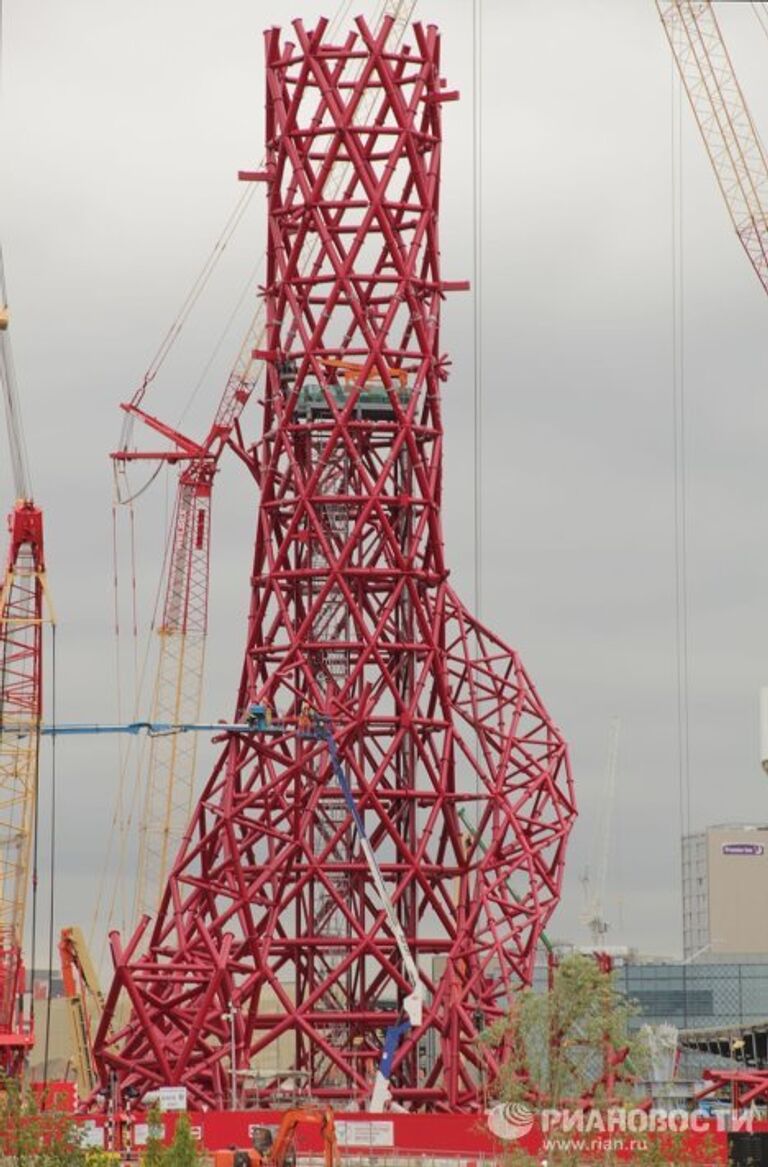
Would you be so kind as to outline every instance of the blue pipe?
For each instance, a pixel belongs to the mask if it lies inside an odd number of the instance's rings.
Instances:
[[[39,730],[41,736],[62,736],[116,734],[128,734],[137,735],[145,730],[150,736],[176,733],[199,732],[237,732],[247,734],[257,732],[280,732],[278,727],[268,730],[244,723],[158,723],[146,721],[138,721],[122,724],[69,723],[42,724]],[[28,725],[0,725],[0,732],[11,733],[27,736],[36,731]]]

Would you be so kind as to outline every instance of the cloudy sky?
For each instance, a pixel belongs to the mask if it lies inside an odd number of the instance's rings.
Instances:
[[[484,0],[483,9],[483,496],[482,607],[484,619],[517,648],[570,743],[581,815],[570,850],[565,896],[551,933],[585,941],[582,874],[597,863],[610,722],[620,718],[620,748],[605,905],[613,941],[672,955],[680,949],[675,573],[675,474],[672,372],[672,72],[669,51],[651,0]],[[56,701],[60,720],[114,720],[118,715],[113,608],[111,451],[119,440],[119,404],[135,390],[239,195],[236,171],[260,161],[263,129],[262,29],[296,15],[309,22],[332,5],[237,0],[215,5],[198,0],[4,0],[0,222],[13,320],[13,340],[36,494],[46,510],[49,572],[58,615]],[[768,677],[768,389],[768,317],[763,293],[735,238],[686,106],[682,121],[683,282],[688,549],[690,823],[768,820],[768,791],[758,760],[757,689]],[[263,238],[263,201],[257,193],[203,298],[153,388],[147,407],[174,422],[199,384],[184,424],[194,436],[205,430],[252,311]],[[119,769],[116,743],[85,739],[58,744],[56,923],[92,924],[106,851],[119,854],[119,836],[111,837]],[[445,74],[463,102],[446,108],[442,226],[444,275],[459,280],[472,272],[472,7],[468,0],[418,0],[417,13],[443,29]],[[208,712],[214,719],[230,712],[240,664],[255,502],[247,477],[233,464],[220,474],[216,505]],[[444,396],[447,435],[445,520],[450,566],[459,591],[472,600],[473,503],[471,481],[473,300],[466,294],[450,297],[443,316],[444,344],[455,362]],[[141,655],[163,550],[163,524],[174,483],[161,477],[135,509]],[[768,127],[767,43],[748,4],[720,5],[738,70],[759,124]],[[119,515],[122,713],[130,713],[133,686],[127,513]],[[42,831],[49,829],[51,765],[45,754]],[[0,462],[0,498],[12,502],[12,485],[4,453]],[[127,923],[119,892],[114,922]]]

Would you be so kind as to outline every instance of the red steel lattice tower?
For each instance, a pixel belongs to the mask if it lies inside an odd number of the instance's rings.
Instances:
[[[566,842],[575,813],[567,751],[514,651],[471,616],[449,585],[441,526],[442,431],[440,389],[448,364],[438,345],[441,302],[452,286],[440,274],[438,231],[442,103],[455,97],[441,81],[437,29],[414,25],[412,46],[387,50],[388,20],[374,34],[361,17],[343,44],[324,44],[325,20],[311,30],[294,21],[295,44],[267,32],[266,171],[268,222],[266,385],[261,436],[247,456],[260,492],[246,650],[235,721],[257,700],[289,719],[310,707],[328,716],[368,834],[426,990],[423,1024],[406,1036],[396,1054],[392,1083],[395,1101],[411,1108],[479,1109],[500,1052],[475,1043],[479,1031],[506,1010],[514,990],[530,980],[536,942],[559,897]],[[260,1065],[262,1105],[280,1091],[282,1070],[292,1070],[316,1098],[366,1105],[386,1026],[395,1023],[410,985],[323,743],[287,729],[267,735],[230,731],[175,862],[151,934],[141,928],[125,946],[111,934],[115,974],[96,1044],[103,1081],[116,1072],[123,1089],[186,1083],[192,1105],[221,1106],[229,1098],[231,1037],[238,1071]],[[335,166],[349,167],[342,194],[327,195]],[[131,1005],[128,1023],[116,1024],[118,999],[125,992]],[[474,834],[462,824],[460,809],[478,825]]]

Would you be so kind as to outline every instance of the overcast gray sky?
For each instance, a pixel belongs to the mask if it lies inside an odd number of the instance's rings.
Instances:
[[[671,66],[669,51],[651,0],[485,0],[483,7],[483,401],[483,616],[521,655],[571,747],[581,817],[570,848],[565,897],[551,933],[586,941],[580,874],[593,863],[611,717],[621,718],[620,758],[609,867],[611,940],[671,954],[680,950],[672,397]],[[235,172],[259,162],[263,130],[262,29],[297,15],[310,22],[330,4],[186,0],[5,0],[1,225],[13,319],[13,340],[36,492],[47,513],[49,573],[58,616],[57,713],[62,720],[111,720],[117,716],[112,612],[111,479],[107,455],[119,439],[118,403],[131,395],[239,195]],[[758,761],[757,689],[768,678],[767,401],[768,323],[764,294],[737,243],[686,106],[683,119],[684,280],[689,568],[691,793],[693,827],[726,820],[768,820],[768,792]],[[57,923],[91,923],[117,790],[116,744],[85,739],[58,745]],[[214,718],[230,712],[241,661],[255,500],[244,473],[235,465],[223,469],[217,491],[207,712]],[[471,276],[472,8],[468,0],[419,0],[418,15],[443,29],[444,73],[463,101],[445,109],[445,163],[442,199],[443,265],[448,279]],[[450,296],[443,318],[443,345],[455,362],[445,393],[446,455],[445,527],[453,579],[472,600],[472,295]],[[264,200],[259,194],[147,404],[165,419],[176,420],[263,249]],[[738,69],[759,124],[768,127],[767,44],[747,4],[720,5]],[[156,586],[169,488],[161,480],[137,508],[138,582],[144,626]],[[194,436],[205,429],[255,302],[248,294],[185,423]],[[13,489],[3,453],[0,496],[9,506]],[[47,831],[50,771],[45,760],[43,831]],[[131,650],[126,604],[122,610],[126,664]],[[123,557],[120,582],[127,600],[127,557]]]

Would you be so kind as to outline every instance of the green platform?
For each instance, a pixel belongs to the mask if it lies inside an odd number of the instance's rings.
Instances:
[[[337,408],[342,409],[346,406],[351,392],[342,386],[333,384],[324,389],[317,383],[305,382],[300,389],[295,414],[306,418],[323,415],[330,416],[327,394],[331,396]],[[382,386],[368,386],[358,391],[353,415],[357,417],[384,417],[393,415],[392,404],[387,390]],[[410,389],[401,387],[396,390],[397,396],[403,408],[407,406],[411,393]]]

